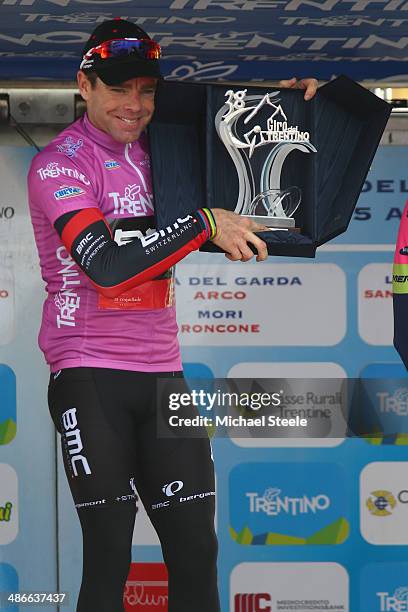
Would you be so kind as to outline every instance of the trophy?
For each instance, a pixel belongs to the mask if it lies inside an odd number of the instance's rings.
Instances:
[[[249,216],[258,222],[272,229],[295,229],[294,214],[302,201],[302,192],[298,186],[281,187],[281,177],[283,164],[290,153],[296,150],[306,153],[314,153],[318,151],[311,142],[309,132],[300,130],[298,125],[290,125],[287,115],[282,107],[282,101],[279,90],[250,96],[247,89],[235,91],[229,88],[224,94],[227,99],[215,116],[215,128],[220,139],[224,145],[234,164],[238,178],[239,188],[235,212],[244,216]]]
[[[302,90],[281,88],[277,89],[261,84],[235,85],[163,81],[158,84],[155,115],[148,129],[150,145],[156,221],[159,229],[168,227],[177,217],[181,217],[198,208],[222,208],[253,217],[271,230],[261,232],[269,254],[293,257],[314,257],[318,247],[346,231],[375,153],[391,111],[391,106],[347,77],[341,76],[320,87],[312,100],[306,102]],[[200,249],[209,252],[221,252],[212,241],[207,241]]]

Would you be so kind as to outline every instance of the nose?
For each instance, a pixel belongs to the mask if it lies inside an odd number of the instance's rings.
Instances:
[[[132,90],[134,91],[130,91],[127,97],[125,104],[125,108],[132,112],[136,113],[140,112],[143,108],[142,99],[140,93],[136,90]]]

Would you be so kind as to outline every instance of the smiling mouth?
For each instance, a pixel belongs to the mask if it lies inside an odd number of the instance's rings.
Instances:
[[[137,124],[139,120],[137,119],[130,119],[123,117],[119,117],[118,115],[118,118],[126,124],[129,125],[133,125]]]

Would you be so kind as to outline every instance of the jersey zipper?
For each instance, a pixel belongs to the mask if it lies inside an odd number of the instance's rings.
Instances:
[[[143,175],[139,168],[134,164],[130,158],[129,149],[132,145],[131,143],[127,143],[125,146],[125,158],[129,164],[136,172],[139,176],[144,189],[146,194],[147,194],[147,186]]]

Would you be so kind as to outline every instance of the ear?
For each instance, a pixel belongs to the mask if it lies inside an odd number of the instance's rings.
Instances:
[[[92,88],[91,83],[85,74],[81,69],[77,73],[77,81],[80,94],[86,102],[89,98],[90,92]]]

